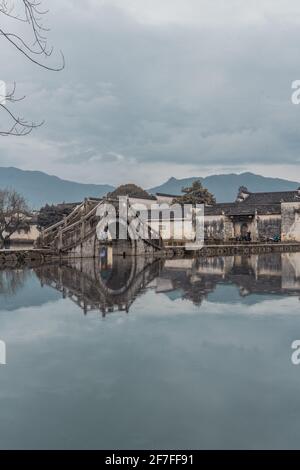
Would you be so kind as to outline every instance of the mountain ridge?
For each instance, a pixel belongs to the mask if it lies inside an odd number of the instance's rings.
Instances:
[[[13,167],[0,167],[0,188],[14,188],[24,196],[31,208],[38,209],[47,203],[50,204],[56,204],[64,202],[80,202],[86,197],[101,197],[115,189],[114,185],[104,184],[91,184],[75,182],[68,180],[62,179],[54,175],[49,175],[43,172],[34,170],[23,170]],[[167,181],[158,186],[148,189],[150,193],[154,194],[158,192],[169,194],[180,195],[183,187],[190,186],[192,182],[199,179],[206,188],[215,195],[217,202],[230,202],[235,200],[239,186],[245,186],[252,192],[284,191],[295,190],[300,186],[299,182],[278,178],[261,176],[250,172],[245,172],[240,174],[235,173],[212,175],[205,177],[194,177],[178,179],[174,177],[170,177]]]
[[[62,179],[54,175],[49,175],[41,171],[29,170],[23,170],[13,167],[0,167],[0,188],[12,188],[16,190],[24,196],[30,206],[34,209],[38,209],[47,203],[54,204],[65,202],[78,202],[82,200],[86,197],[102,197],[108,192],[114,189],[113,185],[99,184],[90,184],[80,183]]]
[[[152,194],[158,192],[175,195],[180,195],[183,187],[189,186],[196,180],[200,180],[204,187],[206,187],[209,191],[215,195],[217,202],[230,202],[235,201],[239,186],[246,186],[251,192],[264,192],[283,191],[296,190],[300,186],[299,182],[287,180],[281,178],[267,177],[249,172],[245,172],[240,174],[232,173],[228,174],[210,175],[206,177],[194,177],[179,179],[172,177],[164,183],[149,190]]]

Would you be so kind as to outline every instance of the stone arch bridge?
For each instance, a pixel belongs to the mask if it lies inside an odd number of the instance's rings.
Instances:
[[[37,243],[37,248],[50,249],[62,256],[70,258],[93,258],[98,257],[99,251],[102,245],[109,243],[113,246],[114,254],[124,256],[128,255],[133,256],[141,254],[153,254],[163,250],[163,243],[161,238],[145,220],[141,219],[134,209],[132,209],[129,198],[125,198],[127,206],[127,217],[125,221],[120,215],[119,204],[119,199],[105,198],[106,199],[87,198],[79,205],[67,216],[61,221],[42,231]],[[104,206],[108,204],[115,208],[116,219],[111,221],[111,223],[116,222],[117,229],[115,238],[108,241],[99,240],[97,233],[97,228],[102,219],[98,214],[103,212],[108,220],[107,228],[108,232],[110,222]],[[126,237],[122,239],[119,238],[120,228],[121,224],[126,224]],[[138,229],[133,238],[131,227],[133,220]],[[146,232],[148,236],[143,236]]]

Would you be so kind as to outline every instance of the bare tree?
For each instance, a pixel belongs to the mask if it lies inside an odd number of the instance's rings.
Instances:
[[[16,232],[21,229],[25,230],[29,229],[28,219],[29,215],[29,210],[26,202],[23,196],[22,196],[14,190],[6,189],[0,191],[0,248],[3,248],[5,241],[10,239],[11,236]]]
[[[46,64],[43,60],[51,56],[54,48],[48,45],[47,33],[49,29],[45,28],[43,24],[43,18],[47,15],[48,11],[42,9],[40,0],[17,0],[17,5],[11,0],[0,0],[0,39],[4,40],[19,53],[34,64],[51,71],[59,71],[63,69],[65,65],[64,57],[61,52],[61,61],[60,65],[56,67]],[[15,93],[16,91],[16,85],[14,84],[11,91],[6,93],[6,96],[0,97],[0,109],[7,114],[11,122],[11,126],[6,130],[0,130],[0,136],[4,136],[13,135],[17,136],[29,134],[33,129],[41,126],[44,122],[35,123],[18,116],[11,111],[10,104],[24,99],[24,96],[17,98]],[[16,22],[22,23],[26,26],[24,34],[13,32],[12,28]],[[1,20],[7,19],[9,29],[6,30]]]
[[[10,296],[14,296],[17,292],[17,291],[23,287],[25,283],[29,276],[28,271],[24,270],[18,270],[6,267],[4,270],[0,269],[0,295],[9,297]]]

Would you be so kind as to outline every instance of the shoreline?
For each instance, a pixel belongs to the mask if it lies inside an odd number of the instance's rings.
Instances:
[[[246,255],[300,252],[300,242],[290,242],[282,243],[278,243],[232,244],[205,245],[201,250],[188,250],[182,246],[169,246],[159,252],[153,254],[153,259],[162,258],[170,258],[177,257],[181,258],[198,257],[212,257],[223,256]],[[24,266],[40,263],[55,261],[59,261],[81,259],[96,259],[93,257],[77,257],[73,255],[67,255],[49,250],[44,249],[12,250],[0,250],[0,268]],[[137,256],[148,256],[143,254]]]

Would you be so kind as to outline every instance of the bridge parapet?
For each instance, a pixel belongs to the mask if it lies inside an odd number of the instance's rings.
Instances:
[[[117,225],[126,224],[126,239],[115,238],[110,241],[114,246],[116,253],[128,255],[142,254],[156,251],[162,249],[162,241],[160,235],[144,220],[140,218],[138,213],[132,208],[127,197],[127,217],[125,223],[120,215],[119,199],[106,198],[101,200],[87,199],[74,209],[72,213],[60,222],[50,227],[43,231],[38,241],[37,246],[51,248],[62,254],[69,254],[76,257],[96,257],[101,243],[97,237],[97,227],[102,218],[99,215],[99,208],[106,204],[114,205]],[[100,213],[105,214],[105,209],[104,207]]]

